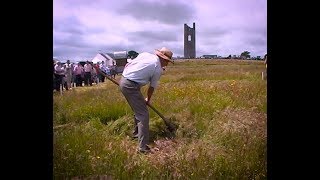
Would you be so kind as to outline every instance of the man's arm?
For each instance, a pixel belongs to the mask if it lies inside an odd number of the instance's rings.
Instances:
[[[147,93],[146,103],[149,104],[150,101],[154,91],[154,88],[151,86],[149,86]]]

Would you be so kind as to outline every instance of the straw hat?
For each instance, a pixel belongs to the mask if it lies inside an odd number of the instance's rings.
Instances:
[[[156,49],[155,54],[168,61],[172,63],[173,63],[172,56],[173,55],[172,51],[171,51],[167,48],[166,47],[162,47],[160,50]]]

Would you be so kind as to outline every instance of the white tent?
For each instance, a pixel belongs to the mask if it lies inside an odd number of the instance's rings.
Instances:
[[[94,63],[95,63],[99,62],[104,61],[105,65],[108,66],[112,66],[114,62],[114,65],[116,65],[116,61],[107,54],[99,53],[92,59],[93,64]]]

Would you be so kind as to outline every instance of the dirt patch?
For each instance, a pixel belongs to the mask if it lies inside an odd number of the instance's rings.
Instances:
[[[93,176],[83,177],[74,177],[70,179],[72,180],[112,180],[112,177],[107,175],[91,175]]]
[[[165,138],[166,139],[162,139],[154,141],[154,143],[152,143],[150,147],[152,148],[151,153],[150,152],[147,156],[150,162],[156,167],[161,164],[162,165],[167,163],[170,161],[172,161],[177,154],[177,149],[182,146],[181,142],[177,142],[177,141],[173,139]]]
[[[225,121],[221,122],[221,127],[222,127],[224,131],[239,132],[247,131],[248,132],[253,133],[257,133],[267,137],[267,115],[266,113],[256,112],[254,108],[250,109],[251,110],[246,109],[242,109],[226,108],[225,110],[221,112],[221,114],[225,120]]]

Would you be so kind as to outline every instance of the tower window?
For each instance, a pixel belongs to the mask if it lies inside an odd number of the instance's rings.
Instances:
[[[188,41],[191,41],[191,35],[188,35]]]

